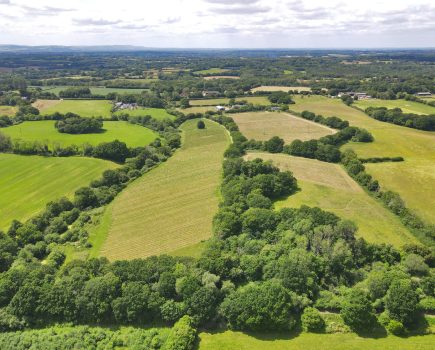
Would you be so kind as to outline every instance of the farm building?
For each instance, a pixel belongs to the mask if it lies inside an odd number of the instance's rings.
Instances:
[[[423,97],[431,97],[432,95],[432,93],[430,92],[420,92],[416,93],[416,96]]]
[[[220,95],[220,92],[218,91],[210,91],[206,90],[202,92],[203,97],[215,97]]]
[[[225,111],[226,109],[226,107],[219,105],[217,107],[216,105],[216,110],[219,111]]]

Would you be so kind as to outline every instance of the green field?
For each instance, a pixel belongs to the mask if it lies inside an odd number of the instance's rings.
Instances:
[[[272,154],[256,152],[251,152],[247,154],[248,159],[260,158],[270,160],[282,170],[291,170],[298,181],[300,191],[284,200],[279,201],[275,204],[275,208],[291,207],[298,208],[302,205],[315,206],[334,213],[340,217],[354,222],[359,229],[356,235],[365,238],[368,242],[381,243],[389,243],[399,247],[407,243],[417,243],[416,239],[401,223],[398,218],[365,192],[361,188],[339,165],[310,159],[290,156],[283,154]]]
[[[215,106],[221,104],[228,104],[229,102],[229,98],[218,98],[214,99],[210,99],[190,100],[189,102],[191,106]],[[237,101],[245,100],[249,103],[263,105],[269,105],[271,104],[267,97],[263,96],[249,96],[245,97],[238,97],[235,99],[237,105]]]
[[[370,99],[366,100],[361,100],[355,101],[354,105],[364,110],[368,107],[385,107],[389,109],[396,108],[400,108],[404,113],[425,114],[435,114],[435,107],[430,106],[422,103],[412,101],[408,101],[403,99],[391,100]]]
[[[175,118],[176,117],[168,113],[165,109],[159,108],[136,108],[138,109],[130,110],[121,110],[114,113],[116,115],[123,114],[127,114],[131,116],[141,116],[150,115],[155,119],[160,120],[169,119],[174,120]]]
[[[0,229],[6,229],[13,219],[25,220],[43,209],[46,203],[64,196],[71,196],[79,187],[88,185],[90,181],[99,177],[104,170],[117,167],[114,163],[98,159],[78,157],[59,158],[53,157],[23,156],[8,154],[0,154]]]
[[[77,114],[83,117],[99,117],[97,116],[106,117],[110,117],[112,104],[106,100],[39,100],[34,103],[34,104],[40,111],[42,115],[48,115],[57,112],[64,114],[70,112]]]
[[[143,92],[148,90],[147,89],[135,88],[130,89],[126,88],[111,88],[92,86],[41,86],[42,90],[53,93],[59,96],[59,92],[71,88],[89,88],[92,94],[97,95],[101,95],[105,96],[110,93],[127,94],[139,94]],[[36,86],[32,88],[37,88]]]
[[[262,91],[264,92],[268,92],[279,91],[288,92],[289,90],[301,92],[302,91],[311,91],[311,87],[291,86],[261,86],[251,89],[252,92]]]
[[[382,338],[369,338],[361,337],[353,333],[337,334],[323,334],[303,333],[299,335],[286,334],[276,335],[271,334],[261,335],[262,334],[250,335],[240,332],[226,331],[214,334],[206,333],[200,333],[200,341],[199,350],[430,350],[434,348],[435,339],[435,335],[414,336],[405,338],[390,336]]]
[[[106,132],[94,134],[73,134],[59,133],[54,125],[56,121],[33,121],[26,122],[2,129],[3,133],[10,136],[13,139],[19,139],[27,141],[46,141],[50,147],[56,144],[66,146],[74,144],[79,145],[86,143],[94,145],[104,142],[108,142],[117,139],[124,142],[131,147],[136,147],[148,145],[159,136],[155,132],[147,128],[121,121],[104,121],[103,128]]]
[[[326,116],[337,116],[348,121],[354,126],[365,128],[373,134],[375,141],[371,143],[348,143],[343,148],[353,148],[361,158],[378,157],[388,157],[401,156],[405,158],[404,162],[392,164],[388,163],[367,165],[368,172],[378,179],[382,187],[400,193],[407,205],[423,218],[431,223],[435,223],[435,197],[432,192],[435,187],[435,133],[431,132],[418,130],[378,121],[369,117],[361,111],[347,106],[339,100],[318,96],[305,97],[295,96],[296,105],[291,105],[291,109],[299,112],[307,110]]]
[[[192,72],[197,75],[202,75],[217,74],[224,73],[230,71],[227,69],[215,68],[211,68],[209,69],[197,71]]]
[[[0,106],[0,116],[13,116],[17,112],[17,108],[13,106]]]
[[[223,158],[223,153],[230,141],[229,135],[223,127],[205,119],[206,129],[200,131],[196,126],[197,120],[191,120],[180,126],[183,133],[183,146],[169,160],[140,178],[132,184],[116,198],[110,210],[106,211],[105,216],[110,214],[109,230],[107,238],[102,247],[100,254],[113,260],[118,259],[131,259],[172,252],[198,243],[210,237],[212,218],[218,207],[218,190],[221,179],[221,169]],[[104,223],[108,219],[102,218]]]

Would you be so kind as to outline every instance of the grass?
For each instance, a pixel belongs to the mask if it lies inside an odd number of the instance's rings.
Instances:
[[[17,108],[13,106],[0,106],[0,116],[14,116],[17,111]]]
[[[66,146],[74,144],[79,145],[87,143],[94,145],[104,142],[108,142],[117,139],[124,142],[131,147],[145,146],[155,140],[158,136],[155,132],[142,126],[136,125],[121,121],[104,121],[103,126],[106,132],[94,134],[68,134],[58,132],[54,125],[56,121],[33,121],[26,122],[2,129],[3,133],[10,136],[13,139],[20,139],[28,141],[46,141],[51,148],[55,144]]]
[[[309,87],[293,86],[261,86],[251,89],[252,92],[263,91],[267,92],[280,91],[288,92],[290,90],[295,91],[295,90],[300,92],[303,91],[311,91],[311,88]]]
[[[208,111],[214,111],[216,110],[215,106],[197,106],[193,107],[189,107],[184,109],[178,108],[179,111],[185,114],[194,113],[204,113]]]
[[[104,170],[117,167],[114,163],[97,159],[80,157],[56,158],[50,158],[35,156],[23,156],[8,154],[0,154],[0,229],[6,229],[12,219],[25,220],[42,210],[47,202],[66,196],[70,197],[79,187],[85,186],[101,175]]]
[[[230,99],[228,98],[218,98],[214,99],[210,99],[190,100],[189,102],[191,106],[214,106],[222,104],[228,104]],[[237,104],[237,101],[245,100],[249,103],[263,105],[269,105],[271,104],[267,97],[263,96],[249,96],[245,97],[238,97],[235,99]]]
[[[240,79],[240,77],[238,76],[226,76],[223,75],[219,76],[204,76],[203,78],[204,80],[208,80],[225,79]]]
[[[68,89],[73,88],[77,88],[82,87],[90,89],[92,94],[97,95],[101,95],[105,96],[110,93],[127,94],[139,94],[143,92],[148,90],[147,89],[135,88],[130,89],[126,88],[111,88],[92,86],[41,86],[42,90],[53,93],[59,96],[59,92]]]
[[[197,119],[185,122],[181,127],[183,134],[183,146],[167,162],[154,169],[137,180],[119,195],[113,203],[113,207],[104,214],[110,216],[110,226],[107,238],[99,254],[112,260],[140,258],[163,253],[170,253],[193,245],[207,239],[211,236],[211,228],[212,218],[218,207],[218,189],[221,179],[221,169],[223,158],[223,153],[230,141],[229,135],[223,127],[205,119],[206,129],[200,130],[196,128]]]
[[[415,336],[404,338],[389,336],[377,339],[360,337],[353,333],[319,334],[307,333],[303,333],[297,336],[286,334],[279,335],[275,334],[261,335],[262,334],[251,335],[239,332],[229,331],[212,334],[203,332],[199,334],[200,339],[199,350],[297,350],[368,350],[428,350],[433,349],[435,339],[434,335]]]
[[[430,106],[422,103],[412,101],[408,101],[403,99],[391,100],[370,99],[366,100],[359,100],[354,103],[356,106],[364,110],[368,107],[385,107],[389,109],[396,108],[400,108],[404,113],[425,114],[435,114],[435,107]]]
[[[174,120],[175,118],[176,117],[168,113],[165,109],[159,108],[136,108],[138,109],[130,110],[123,110],[115,112],[115,115],[122,114],[127,114],[131,116],[142,116],[149,115],[153,117],[155,119],[160,120],[169,119]]]
[[[291,115],[287,113],[269,112],[246,112],[244,113],[232,114],[230,115],[238,125],[241,132],[249,139],[261,140],[262,141],[267,140],[274,136],[278,136],[284,139],[285,143],[289,143],[296,139],[306,140],[317,139],[323,136],[334,134],[334,130],[322,125],[297,117]]]
[[[197,75],[202,75],[217,74],[224,73],[230,71],[227,69],[215,68],[211,68],[209,69],[197,71],[192,72]]]
[[[350,220],[357,224],[358,228],[357,236],[365,238],[368,242],[379,243],[389,243],[397,247],[401,246],[407,243],[417,243],[416,239],[401,223],[398,218],[365,192],[361,188],[339,165],[315,160],[279,154],[272,154],[257,152],[251,152],[247,155],[247,159],[261,158],[269,160],[282,169],[292,171],[298,181],[300,191],[284,200],[279,201],[275,204],[275,208],[292,207],[297,208],[302,205],[315,206],[334,213],[344,219]]]
[[[100,116],[105,117],[109,117],[111,114],[112,103],[106,100],[37,100],[34,104],[40,111],[42,115],[48,115],[57,112],[64,114],[70,112],[77,114],[83,117],[96,117]]]
[[[395,164],[385,163],[367,165],[368,172],[376,178],[384,189],[392,190],[398,192],[406,202],[407,206],[428,222],[435,224],[435,205],[433,193],[435,186],[435,133],[408,128],[374,120],[361,111],[344,105],[340,100],[317,96],[305,97],[295,96],[295,104],[290,106],[292,110],[299,111],[308,110],[326,116],[337,116],[348,121],[354,126],[365,128],[373,134],[375,141],[371,143],[348,143],[343,148],[353,148],[361,158],[402,156],[406,161]]]

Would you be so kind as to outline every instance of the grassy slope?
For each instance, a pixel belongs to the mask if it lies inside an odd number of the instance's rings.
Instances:
[[[229,102],[229,98],[218,98],[214,99],[210,99],[190,100],[189,102],[191,106],[212,106],[222,104],[226,104]],[[267,97],[263,96],[248,96],[246,97],[238,97],[235,99],[237,104],[237,101],[245,100],[249,102],[248,103],[264,105],[269,105],[271,104]]]
[[[291,109],[298,111],[309,110],[327,116],[335,115],[349,121],[352,125],[367,128],[375,137],[374,143],[349,143],[343,148],[353,148],[361,158],[389,156],[401,156],[405,158],[404,162],[393,164],[387,163],[367,165],[368,172],[378,179],[383,188],[399,192],[409,207],[417,212],[421,217],[430,222],[435,223],[435,197],[432,192],[435,187],[435,133],[408,128],[378,121],[371,118],[360,111],[345,105],[339,100],[316,96],[303,98],[295,96],[296,105],[291,105]]]
[[[362,237],[371,242],[378,243],[390,243],[397,247],[407,243],[417,243],[415,238],[401,223],[398,219],[378,202],[361,189],[359,185],[338,165],[310,159],[289,156],[282,154],[254,153],[248,153],[248,158],[252,159],[257,157],[273,161],[280,169],[292,171],[298,180],[300,191],[284,200],[277,202],[275,206],[277,209],[285,207],[300,207],[301,205],[316,206],[334,213],[344,219],[348,219],[356,223],[359,229],[357,235]]]
[[[370,99],[368,100],[360,100],[355,102],[356,106],[364,110],[368,107],[385,107],[389,109],[396,108],[400,108],[404,113],[427,114],[435,114],[435,107],[430,106],[425,104],[412,101],[408,101],[403,99],[393,100]]]
[[[165,109],[157,108],[137,108],[139,109],[129,110],[124,110],[115,112],[115,115],[120,114],[128,114],[131,116],[142,116],[149,115],[158,120],[171,119],[171,120],[175,119],[175,116],[171,115],[172,114],[167,113]]]
[[[230,115],[238,125],[241,131],[248,139],[252,139],[264,141],[269,139],[274,136],[278,136],[284,139],[285,143],[290,143],[296,139],[306,140],[317,139],[323,136],[334,134],[334,130],[327,127],[286,113],[270,112],[247,112]]]
[[[12,106],[0,106],[0,116],[13,116],[17,112],[17,108]]]
[[[71,196],[76,189],[82,186],[88,185],[90,181],[99,177],[104,170],[116,167],[114,163],[97,159],[77,157],[61,158],[48,158],[36,156],[23,156],[7,154],[0,154],[0,229],[5,229],[13,219],[24,220],[42,210],[47,202],[65,196]]]
[[[89,117],[96,116],[109,117],[111,113],[111,109],[112,105],[109,101],[105,100],[67,100],[55,101],[59,103],[52,104],[46,107],[44,105],[44,100],[42,100],[38,102],[35,102],[41,106],[40,111],[42,115],[46,115],[56,113],[54,112],[65,113],[70,112],[75,113],[83,117]]]
[[[183,147],[165,163],[143,176],[131,185],[117,197],[113,203],[113,208],[104,215],[111,215],[111,222],[108,236],[101,250],[100,254],[111,259],[123,259],[144,257],[156,254],[167,253],[193,245],[210,237],[212,216],[217,212],[218,200],[217,192],[221,177],[221,169],[224,151],[229,143],[229,136],[223,127],[215,123],[205,120],[206,130],[198,130],[196,126],[197,120],[185,122],[181,128],[183,132]]]
[[[133,147],[143,146],[149,144],[159,136],[151,130],[138,125],[130,124],[126,122],[112,121],[104,121],[103,127],[106,131],[102,133],[94,134],[81,134],[75,135],[71,134],[59,133],[54,126],[55,121],[34,121],[32,122],[26,122],[10,127],[2,129],[3,133],[10,136],[13,139],[18,139],[36,141],[48,141],[49,144],[58,143],[62,145],[69,145],[73,144],[80,145],[84,143],[88,143],[94,145],[104,142],[112,141],[116,139],[127,143],[128,146]]]

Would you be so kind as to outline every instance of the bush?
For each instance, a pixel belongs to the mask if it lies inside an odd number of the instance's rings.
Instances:
[[[394,320],[392,320],[387,324],[386,328],[388,332],[394,335],[399,336],[404,335],[405,331],[405,329],[402,323],[398,321]]]
[[[302,323],[302,327],[305,332],[319,332],[323,331],[325,327],[325,323],[321,315],[318,310],[312,307],[308,307],[306,308],[305,308],[301,318]]]
[[[71,117],[64,120],[60,120],[56,121],[55,126],[60,133],[79,134],[98,133],[103,131],[103,124],[102,120],[91,118]]]
[[[197,128],[200,129],[205,129],[205,125],[204,121],[200,120],[197,122]]]
[[[367,295],[363,290],[359,289],[352,289],[349,294],[345,297],[341,311],[341,315],[345,323],[352,329],[356,331],[367,330],[371,328],[375,323],[376,318],[375,317],[373,308],[369,299]]]
[[[171,331],[165,343],[162,348],[162,350],[192,350],[195,344],[197,336],[197,330],[193,326],[193,322],[192,318],[186,315],[181,318],[174,326]]]

